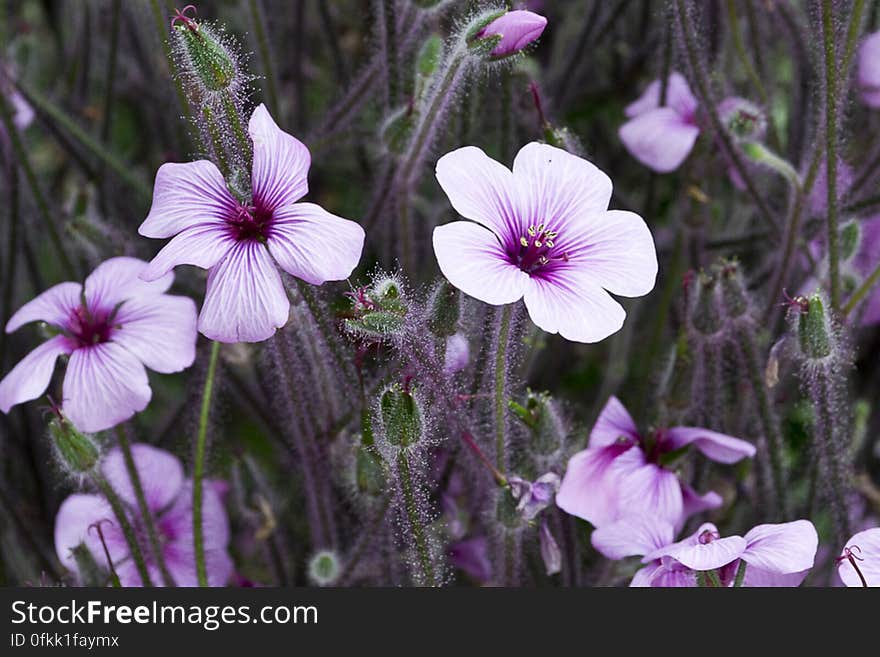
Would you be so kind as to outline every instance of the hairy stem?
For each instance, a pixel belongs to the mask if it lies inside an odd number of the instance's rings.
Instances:
[[[126,514],[126,508],[121,499],[106,479],[101,474],[94,474],[93,479],[96,485],[110,505],[113,511],[130,551],[130,556],[134,561],[144,587],[149,587],[153,586],[145,560],[133,528]]]
[[[837,68],[833,18],[833,0],[822,0],[822,25],[825,67],[825,90],[826,94],[825,113],[827,204],[827,240],[830,286],[830,300],[832,312],[836,314],[840,308],[841,292],[839,235],[837,211],[837,113],[838,109],[837,96]]]
[[[430,586],[440,585],[436,580],[426,535],[426,531],[419,514],[407,454],[402,449],[397,456],[397,467],[404,504],[410,528],[422,571],[423,581]]]
[[[506,439],[506,409],[507,355],[513,306],[512,304],[507,304],[500,311],[501,315],[498,333],[498,340],[495,357],[494,382],[494,409],[496,460],[496,469],[502,473],[507,473],[507,462],[505,453]]]
[[[198,429],[195,457],[193,481],[193,534],[197,576],[199,586],[208,586],[204,547],[204,534],[202,520],[203,509],[202,505],[207,436],[214,381],[218,362],[221,342],[213,341],[211,348],[208,369],[204,385]]]

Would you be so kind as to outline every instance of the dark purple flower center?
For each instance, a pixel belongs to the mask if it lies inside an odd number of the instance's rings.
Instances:
[[[109,341],[115,328],[119,327],[113,324],[116,313],[116,308],[109,312],[104,312],[99,309],[91,310],[84,305],[80,305],[72,311],[67,329],[71,337],[76,340],[80,347],[86,347]]]
[[[709,543],[720,538],[720,534],[716,531],[708,530],[709,529],[702,531],[698,538],[699,543],[704,545]]]
[[[236,241],[255,241],[264,242],[269,237],[271,226],[274,220],[272,211],[262,207],[260,204],[255,203],[250,205],[242,204],[238,205],[235,212],[225,219],[231,234]]]
[[[557,253],[555,241],[558,235],[557,231],[548,230],[543,222],[537,226],[530,225],[526,234],[520,236],[517,244],[514,248],[514,252],[510,254],[513,263],[526,273],[532,273],[546,266],[555,261],[568,261],[569,257],[567,253]]]

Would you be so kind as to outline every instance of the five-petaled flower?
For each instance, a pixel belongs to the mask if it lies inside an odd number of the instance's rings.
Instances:
[[[152,396],[145,367],[164,374],[181,371],[194,363],[196,335],[196,305],[188,298],[164,294],[173,281],[170,272],[149,283],[139,277],[148,264],[131,257],[116,257],[103,262],[87,278],[84,284],[66,282],[53,286],[20,308],[7,322],[6,331],[11,332],[30,322],[44,321],[56,335],[28,354],[0,383],[0,411],[9,412],[11,406],[38,398],[48,388],[58,356],[69,356],[63,384],[62,403],[65,416],[80,430],[86,432],[102,431],[128,419],[145,408]]]
[[[711,585],[734,586],[738,574],[743,568],[741,587],[798,587],[814,564],[818,543],[818,536],[814,526],[807,519],[780,524],[764,524],[755,527],[743,536],[722,537],[714,524],[705,523],[692,535],[678,542],[673,542],[675,530],[671,524],[656,516],[639,514],[627,517],[595,530],[591,538],[593,546],[606,557],[615,560],[641,555],[644,566],[634,575],[630,587],[697,587],[699,573],[712,573],[706,581]]]
[[[698,427],[673,427],[642,434],[621,402],[615,397],[610,397],[591,431],[588,448],[571,456],[556,498],[556,505],[568,513],[588,521],[598,528],[633,513],[636,509],[664,520],[679,528],[691,514],[720,506],[722,499],[714,491],[701,496],[664,466],[665,461],[691,445],[713,461],[729,464],[754,455],[756,451],[753,445],[743,440]]]
[[[469,295],[493,305],[507,305],[523,298],[533,323],[544,330],[578,342],[598,342],[621,328],[626,312],[607,292],[630,297],[643,296],[653,289],[658,268],[653,238],[643,219],[630,211],[607,210],[613,188],[610,179],[593,164],[558,148],[536,142],[525,145],[516,156],[512,172],[475,147],[463,147],[441,157],[436,166],[437,179],[457,212],[471,221],[457,221],[434,228],[433,245],[440,269],[451,283]]]
[[[314,203],[297,203],[308,191],[307,175],[310,164],[310,152],[300,141],[279,129],[263,104],[254,109],[247,128],[253,145],[253,166],[251,174],[251,198],[243,202],[230,192],[219,169],[209,161],[163,164],[157,173],[151,210],[139,229],[141,235],[156,238],[174,237],[154,258],[142,276],[146,281],[160,277],[177,265],[188,264],[209,269],[206,294],[197,326],[206,337],[223,342],[257,342],[269,338],[288,321],[290,303],[275,263],[286,272],[313,285],[347,278],[359,262],[365,235],[358,223],[335,216]]]
[[[838,574],[843,582],[848,587],[880,587],[880,527],[857,532],[846,544],[837,560],[837,568]]]
[[[175,585],[193,587],[198,585],[193,536],[192,484],[185,478],[181,461],[169,452],[144,444],[135,444],[131,446],[132,456],[159,539],[163,560]],[[66,498],[59,509],[55,524],[55,546],[60,562],[73,572],[79,572],[73,550],[81,544],[85,545],[98,565],[109,567],[106,561],[105,546],[122,586],[133,587],[142,586],[142,581],[128,544],[110,505],[102,495],[75,493]],[[209,586],[224,586],[233,573],[233,563],[227,552],[230,533],[228,520],[221,496],[226,484],[212,480],[203,490],[202,515],[206,569]],[[139,513],[137,497],[120,450],[114,447],[101,462],[101,473],[122,500],[153,585],[164,584],[157,555],[152,553],[145,521]]]

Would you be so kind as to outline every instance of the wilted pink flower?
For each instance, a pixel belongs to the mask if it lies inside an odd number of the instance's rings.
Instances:
[[[669,522],[652,515],[634,515],[596,529],[591,538],[594,547],[611,560],[640,555],[645,566],[635,574],[630,587],[692,587],[697,585],[697,573],[714,571],[721,586],[732,586],[742,561],[745,569],[742,587],[798,587],[814,563],[819,538],[812,523],[802,520],[781,524],[768,524],[756,526],[743,537],[738,536],[722,537],[712,523],[703,524],[694,534],[679,542],[673,542],[674,528]]]
[[[185,480],[181,461],[168,452],[145,444],[134,444],[132,448],[132,455],[159,538],[165,563],[176,585],[193,587],[198,585],[193,538],[192,500],[191,481]],[[142,581],[113,511],[104,497],[96,494],[73,494],[62,503],[55,521],[55,544],[58,557],[67,568],[76,572],[78,567],[71,551],[82,542],[98,564],[106,566],[106,558],[101,541],[102,536],[121,584],[128,587],[142,586]],[[206,567],[209,586],[224,586],[233,573],[233,564],[227,552],[229,525],[221,497],[223,482],[214,482],[204,488],[202,510]],[[101,465],[101,472],[125,504],[153,584],[160,585],[164,582],[156,558],[152,553],[145,524],[139,512],[137,500],[121,451],[116,448],[108,453]],[[100,534],[95,528],[100,523]]]
[[[540,37],[546,27],[547,21],[545,17],[526,10],[510,11],[491,22],[478,33],[477,38],[487,38],[500,35],[500,40],[491,52],[491,56],[497,58],[510,56],[520,51]]]
[[[667,173],[677,169],[690,153],[700,132],[696,119],[698,102],[692,93],[686,80],[679,72],[672,72],[668,79],[665,105],[660,107],[661,81],[656,79],[646,89],[642,96],[625,109],[625,114],[629,120],[619,128],[619,135],[627,150],[639,161],[656,172]]]
[[[858,65],[858,87],[861,92],[863,101],[869,106],[875,108],[880,108],[880,32],[875,32],[864,39],[860,47]]]
[[[562,566],[562,558],[561,551],[549,528],[546,518],[542,518],[539,533],[539,543],[540,553],[548,576],[561,572]]]
[[[560,485],[560,476],[550,471],[532,482],[517,476],[508,477],[508,483],[513,497],[517,502],[517,510],[525,520],[533,520],[538,513],[552,504],[557,491]]]
[[[7,413],[14,405],[38,398],[48,388],[58,356],[69,356],[63,384],[62,404],[65,416],[82,432],[95,432],[110,428],[144,409],[152,396],[145,367],[163,373],[179,372],[194,362],[196,335],[196,305],[188,298],[164,294],[172,283],[173,274],[166,274],[148,284],[139,277],[148,264],[131,257],[116,257],[103,262],[89,275],[84,284],[65,282],[54,286],[20,308],[7,322],[6,331],[11,332],[30,322],[44,321],[56,335],[28,354],[0,383],[0,410]]]
[[[441,271],[452,284],[471,296],[493,305],[509,304],[523,299],[533,322],[544,330],[578,342],[597,342],[621,328],[626,312],[607,292],[632,297],[645,295],[653,288],[658,267],[652,235],[642,218],[631,212],[607,209],[613,187],[608,177],[591,163],[558,148],[535,142],[522,147],[515,159],[512,172],[475,147],[463,147],[443,156],[437,163],[436,177],[458,213],[471,221],[456,221],[434,229],[433,245]]]
[[[838,575],[847,587],[880,587],[880,528],[873,528],[856,533],[847,543],[837,560]]]
[[[702,428],[692,427],[674,427],[657,430],[647,435],[641,434],[626,409],[616,397],[610,397],[591,432],[588,448],[571,457],[556,498],[556,506],[599,527],[635,513],[650,514],[679,528],[691,514],[720,506],[722,499],[714,491],[701,496],[664,466],[664,456],[691,445],[713,461],[729,464],[755,455],[755,447],[746,441]]]
[[[157,255],[143,274],[145,281],[160,277],[177,265],[190,264],[209,269],[207,289],[197,328],[207,337],[224,342],[255,342],[267,339],[288,321],[289,301],[275,263],[290,274],[314,285],[347,278],[359,261],[365,233],[357,223],[332,215],[314,203],[297,203],[306,193],[310,153],[302,143],[280,129],[262,104],[252,113],[248,129],[253,145],[252,198],[244,203],[231,194],[218,168],[209,161],[162,164],[156,176],[152,209],[138,231],[144,236],[158,238],[174,237]]]

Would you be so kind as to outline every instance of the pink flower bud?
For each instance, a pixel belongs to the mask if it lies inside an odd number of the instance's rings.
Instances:
[[[541,36],[547,23],[547,18],[529,11],[521,10],[516,10],[507,13],[494,20],[481,30],[477,37],[486,38],[497,36],[502,37],[490,54],[494,58],[506,57],[517,53]]]

